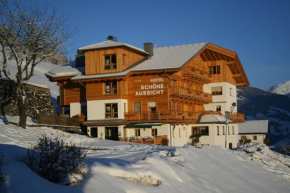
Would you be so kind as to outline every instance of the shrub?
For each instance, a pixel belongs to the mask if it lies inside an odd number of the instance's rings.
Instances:
[[[84,175],[83,169],[85,168],[86,151],[83,150],[77,147],[70,141],[69,145],[59,136],[51,137],[53,136],[42,135],[38,140],[38,142],[32,149],[27,152],[28,163],[31,169],[38,173],[39,175],[48,180],[55,183],[62,183],[65,179],[71,175]]]

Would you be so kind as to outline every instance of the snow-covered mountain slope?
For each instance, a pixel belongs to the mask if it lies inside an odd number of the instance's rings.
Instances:
[[[266,90],[270,92],[278,94],[285,95],[290,97],[290,81],[286,81],[286,82],[278,84],[279,85],[275,85],[267,89]]]
[[[277,144],[278,145],[282,143],[290,143],[290,98],[286,96],[281,95],[272,93],[255,88],[251,87],[243,87],[238,89],[237,93],[238,97],[238,112],[246,114],[246,119],[250,120],[253,119],[258,119],[262,120],[264,119],[269,120],[270,133],[267,137],[271,139],[269,145],[273,145]]]
[[[48,87],[50,89],[52,97],[55,99],[59,94],[59,88],[55,82],[50,82],[46,76],[44,74],[51,69],[55,67],[56,67],[56,65],[45,62],[42,62],[37,65],[36,66],[34,70],[34,74],[27,82],[35,85]],[[16,63],[12,60],[9,60],[8,63],[8,69],[13,79],[14,78],[15,80],[15,75],[17,72],[17,67]],[[2,57],[0,54],[0,70],[2,71],[3,65],[2,61]],[[5,75],[2,73],[2,78],[5,78]]]
[[[2,173],[6,173],[7,179],[6,184],[0,184],[0,192],[7,192],[20,193],[25,192],[36,193],[40,192],[44,193],[48,192],[61,193],[65,192],[78,193],[104,192],[145,193],[166,192],[171,193],[180,192],[180,193],[193,192],[201,193],[208,192],[238,193],[251,192],[262,192],[266,193],[275,192],[290,192],[289,180],[290,176],[289,159],[273,152],[264,146],[248,149],[244,149],[233,151],[217,146],[205,146],[201,148],[197,148],[190,146],[178,148],[137,144],[104,140],[71,134],[43,127],[42,128],[30,127],[24,130],[14,125],[5,125],[0,122],[0,151],[5,157],[8,163],[1,167]],[[36,135],[43,133],[50,135],[60,135],[66,141],[72,141],[79,146],[84,146],[89,148],[87,161],[88,167],[88,171],[83,181],[73,187],[54,184],[40,177],[33,172],[24,164],[18,161],[14,157],[25,155],[29,147],[36,142]],[[144,185],[144,183],[153,184],[157,182],[162,184],[158,186]]]

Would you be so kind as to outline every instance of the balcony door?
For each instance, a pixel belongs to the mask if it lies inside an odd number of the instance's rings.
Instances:
[[[148,102],[149,114],[150,120],[154,120],[158,119],[158,116],[156,108],[156,102]]]

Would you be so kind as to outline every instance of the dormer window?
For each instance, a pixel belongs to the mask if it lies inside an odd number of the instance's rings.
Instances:
[[[105,70],[115,69],[117,68],[116,59],[116,54],[112,54],[110,55],[105,55]]]

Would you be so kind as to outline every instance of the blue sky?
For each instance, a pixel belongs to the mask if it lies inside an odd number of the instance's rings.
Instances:
[[[69,48],[68,56],[74,58],[77,49],[80,47],[104,41],[108,35],[112,35],[118,38],[118,41],[126,43],[142,48],[144,42],[151,42],[155,45],[164,46],[209,42],[217,45],[237,52],[249,79],[251,86],[264,89],[276,84],[290,80],[290,0],[187,0],[149,0],[145,1],[133,0],[53,0],[49,1],[45,0],[22,0],[24,5],[30,5],[49,2],[58,9],[58,14],[68,16],[68,22],[70,26],[78,26],[79,30],[77,34],[72,38],[73,44]]]

